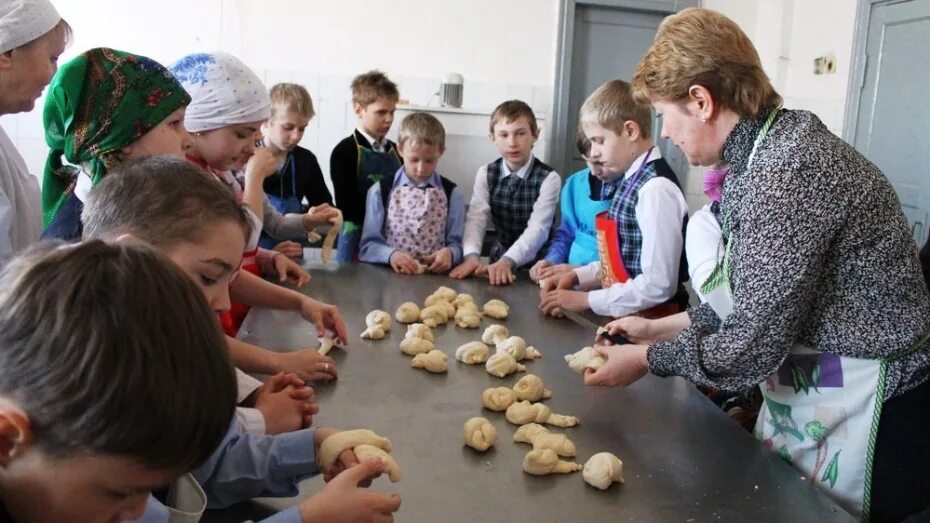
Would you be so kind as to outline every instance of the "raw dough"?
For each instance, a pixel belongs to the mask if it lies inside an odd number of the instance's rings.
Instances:
[[[434,342],[421,338],[412,337],[410,338],[406,338],[400,342],[400,348],[403,353],[409,355],[414,356],[418,354],[422,354],[427,353],[435,349]]]
[[[375,310],[366,315],[366,324],[368,328],[361,334],[362,339],[370,339],[374,340],[383,339],[386,332],[390,331],[391,323],[391,318],[389,314],[382,310]]]
[[[511,336],[496,344],[497,351],[509,353],[515,360],[520,361],[527,359],[536,359],[541,358],[541,354],[533,347],[528,347],[524,339],[518,336]]]
[[[582,470],[582,466],[573,462],[559,460],[558,456],[554,451],[547,449],[535,449],[528,452],[523,461],[523,468],[524,472],[534,475],[544,475],[556,473],[570,473]]]
[[[496,346],[500,342],[507,338],[510,334],[506,326],[495,324],[487,327],[482,335],[482,342],[487,344]]]
[[[340,234],[343,227],[343,216],[341,210],[336,209],[338,214],[329,220],[331,225],[323,243],[320,256],[323,263],[328,263],[332,257],[332,253],[336,238]],[[320,240],[321,236],[314,231],[308,231],[307,235],[310,243],[314,243]],[[316,209],[312,206],[307,212],[311,213]]]
[[[592,456],[585,464],[583,468],[583,480],[596,488],[603,490],[606,489],[614,482],[625,483],[622,474],[622,461],[612,453],[606,452],[602,452]]]
[[[496,428],[485,418],[481,417],[473,417],[464,424],[463,434],[466,445],[480,452],[486,451],[496,442],[497,434]]]
[[[374,446],[388,452],[392,449],[390,440],[379,435],[372,430],[364,429],[357,429],[338,432],[326,438],[320,446],[318,454],[318,460],[320,465],[319,469],[324,472],[329,470],[343,451],[352,449],[360,445],[369,445]]]
[[[424,304],[425,307],[430,307],[442,302],[447,301],[443,297],[434,293],[430,295],[425,299]]]
[[[561,427],[571,427],[577,425],[579,421],[577,417],[554,414],[548,406],[540,403],[532,403],[528,401],[519,401],[509,406],[506,411],[506,417],[509,422],[518,425],[524,425],[530,423],[544,423]]]
[[[398,482],[401,478],[401,472],[398,465],[392,456],[380,448],[370,445],[363,444],[355,446],[354,452],[359,461],[369,460],[373,458],[380,458],[383,464],[382,471],[387,474],[392,482]]]
[[[426,271],[427,267],[426,265],[417,260],[416,262],[415,260],[416,266],[416,273],[417,275],[422,274]]]
[[[489,357],[489,348],[484,344],[480,342],[470,342],[461,346],[456,350],[455,355],[456,360],[471,365],[485,363]]]
[[[606,361],[593,347],[587,346],[575,353],[569,354],[564,357],[570,368],[579,374],[583,374],[586,368],[597,369],[604,365]]]
[[[512,389],[506,387],[486,388],[482,394],[482,403],[484,407],[490,410],[500,412],[504,411],[516,401],[516,396]]]
[[[446,286],[441,286],[432,294],[442,297],[446,301],[451,303],[455,300],[458,295],[456,291]]]
[[[448,369],[448,358],[442,351],[434,349],[424,354],[418,354],[412,359],[411,366],[414,368],[422,368],[432,373],[445,373]]]
[[[320,346],[317,351],[322,355],[327,355],[335,345],[334,341],[331,337],[326,336],[319,338]]]
[[[549,432],[544,426],[534,423],[521,426],[516,432],[513,437],[514,442],[531,444],[535,450],[542,449],[548,449],[553,451],[560,456],[569,457],[574,457],[576,454],[576,446],[568,437],[563,434],[556,434]]]
[[[486,369],[489,374],[502,378],[512,373],[525,371],[525,366],[516,362],[516,361],[511,355],[504,352],[498,352],[489,358],[486,364]]]
[[[473,297],[469,294],[461,293],[456,296],[452,302],[452,303],[457,309],[461,307],[466,304],[470,304],[475,305],[476,310],[478,308],[474,303]]]
[[[408,325],[405,338],[420,338],[433,342],[434,338],[432,331],[429,327],[421,323],[414,323],[409,325]]]
[[[551,397],[551,391],[545,388],[542,379],[533,374],[528,374],[523,377],[514,385],[513,389],[516,394],[517,399],[521,401],[527,400],[532,401],[538,401],[542,399],[546,399]]]
[[[454,318],[457,312],[455,307],[450,302],[446,301],[441,301],[432,306],[442,310],[445,317],[447,321]]]
[[[420,313],[420,308],[414,302],[405,302],[399,306],[395,314],[395,318],[399,323],[410,324],[418,321]]]
[[[436,327],[437,325],[446,323],[448,319],[443,308],[436,306],[429,306],[421,310],[420,315],[420,321],[425,325],[431,328]]]
[[[473,307],[462,307],[457,310],[455,314],[455,321],[457,326],[461,328],[476,328],[480,327],[481,317],[476,307],[472,306]]]
[[[483,309],[484,314],[492,318],[500,320],[507,318],[509,313],[509,306],[503,301],[497,299],[493,299],[484,304]]]

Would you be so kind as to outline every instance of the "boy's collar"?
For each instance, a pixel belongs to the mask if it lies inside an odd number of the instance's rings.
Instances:
[[[531,154],[526,162],[517,168],[512,170],[508,165],[506,160],[502,158],[501,174],[504,177],[508,176],[512,174],[516,174],[520,178],[524,178],[526,173],[529,169],[533,162],[535,158],[533,154]]]
[[[622,179],[628,179],[639,170],[648,155],[649,162],[652,162],[662,157],[658,146],[653,146],[648,148],[640,155],[636,157],[630,166],[623,175]]]
[[[386,150],[388,141],[386,136],[381,138],[381,140],[377,140],[372,136],[359,127],[355,129],[369,144],[373,150]]]

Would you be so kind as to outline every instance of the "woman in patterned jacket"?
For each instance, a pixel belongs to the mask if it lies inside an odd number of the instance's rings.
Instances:
[[[930,332],[930,298],[923,283],[915,245],[893,187],[877,167],[831,132],[811,112],[780,109],[782,100],[765,76],[755,47],[735,23],[718,13],[704,9],[687,9],[666,19],[633,78],[634,91],[641,103],[650,103],[663,119],[663,135],[673,140],[694,165],[729,164],[721,205],[722,238],[718,250],[718,266],[700,289],[708,302],[686,313],[653,322],[624,318],[611,325],[612,331],[625,333],[636,345],[598,348],[609,362],[584,378],[588,385],[629,385],[649,372],[661,376],[682,376],[699,385],[738,391],[759,385],[764,401],[755,430],[756,436],[851,513],[865,520],[900,520],[927,507],[930,488],[930,428],[925,411],[930,398],[928,336]]]

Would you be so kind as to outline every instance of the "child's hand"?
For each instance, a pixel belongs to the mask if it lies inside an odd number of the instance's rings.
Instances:
[[[335,523],[370,523],[393,522],[393,514],[400,509],[401,500],[397,495],[384,495],[366,491],[358,487],[360,483],[380,473],[383,466],[381,460],[376,458],[359,464],[340,474],[325,485],[320,492],[298,506],[302,521],[323,521]]]
[[[655,321],[638,316],[627,316],[611,321],[604,326],[610,334],[620,334],[624,336],[632,342],[639,344],[650,344],[656,341],[658,337],[658,333],[655,328]],[[609,345],[612,343],[599,337],[596,341],[602,344]]]
[[[464,279],[470,276],[482,265],[478,256],[476,255],[471,255],[466,257],[464,261],[456,267],[450,272],[449,276],[456,279]]]
[[[407,252],[399,250],[395,250],[391,255],[389,259],[390,265],[395,272],[401,274],[408,274],[415,275],[419,273],[418,269],[419,265],[416,259]]]
[[[515,276],[513,272],[513,262],[505,258],[501,258],[501,259],[487,267],[489,282],[493,286],[511,285],[515,280]]]
[[[318,335],[322,337],[329,333],[335,334],[334,340],[336,344],[343,347],[348,346],[348,338],[345,326],[337,307],[332,305],[321,302],[305,296],[301,303],[301,313],[304,318],[315,325]]]
[[[596,345],[595,350],[606,359],[605,364],[597,370],[585,369],[584,380],[585,384],[591,386],[628,386],[648,374],[647,345],[626,345],[612,346]]]
[[[424,257],[424,261],[428,264],[427,271],[434,273],[446,273],[452,266],[452,262],[453,254],[451,248],[445,247],[433,253],[429,254]]]
[[[303,217],[303,228],[307,231],[311,231],[316,227],[330,224],[332,219],[336,218],[339,214],[339,210],[336,208],[324,203],[318,206],[311,207]]]
[[[273,250],[281,253],[290,258],[299,258],[302,256],[303,252],[302,246],[298,243],[293,241],[287,240],[279,243],[274,246]]]
[[[561,289],[544,292],[540,305],[540,309],[546,314],[556,316],[560,315],[562,310],[576,312],[580,312],[589,308],[589,304],[586,292]]]
[[[318,407],[313,390],[305,385],[295,374],[278,373],[271,378],[257,390],[255,406],[263,415],[267,434],[277,434],[294,431],[308,426],[312,421],[312,416],[318,412]]]
[[[269,147],[263,147],[255,150],[255,153],[249,159],[245,167],[245,176],[247,180],[264,180],[276,171],[279,160],[274,155]]]
[[[532,281],[537,282],[544,278],[539,275],[539,272],[553,265],[544,259],[536,262],[531,268],[529,272],[529,275]]]
[[[577,273],[573,270],[571,270],[562,273],[556,277],[554,277],[555,283],[554,287],[557,289],[573,289],[579,282]]]
[[[334,361],[327,356],[320,355],[316,349],[309,348],[297,351],[285,353],[277,353],[277,366],[284,372],[288,372],[296,374],[298,378],[304,381],[330,381],[337,377],[337,370]]]
[[[301,266],[282,253],[278,252],[274,256],[272,260],[275,270],[278,274],[280,283],[290,283],[296,287],[301,287],[307,284],[311,279],[310,274],[301,268]]]
[[[570,264],[564,263],[563,264],[549,265],[538,271],[538,280],[544,280],[560,276],[566,272],[572,271],[578,266]]]

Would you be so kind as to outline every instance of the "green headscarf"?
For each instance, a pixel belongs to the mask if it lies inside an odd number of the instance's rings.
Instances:
[[[51,82],[45,102],[43,116],[46,142],[50,149],[45,168],[42,191],[42,202],[46,227],[51,222],[62,204],[75,187],[77,168],[62,163],[62,155],[71,165],[85,165],[94,185],[119,161],[113,153],[132,143],[163,121],[174,111],[189,104],[192,99],[181,85],[164,66],[146,57],[106,48],[96,48],[85,52],[62,66]]]

